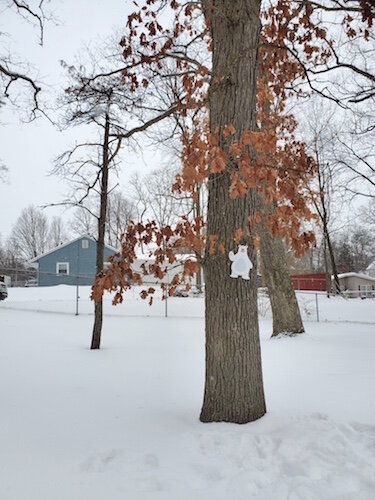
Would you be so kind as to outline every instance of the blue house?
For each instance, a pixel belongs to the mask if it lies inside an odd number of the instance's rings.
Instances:
[[[38,270],[38,286],[50,286],[62,284],[73,285],[92,285],[96,272],[96,242],[91,236],[82,236],[69,242],[63,244],[31,260],[30,264],[34,265]],[[118,251],[114,248],[105,245],[104,254],[104,264],[110,256]]]

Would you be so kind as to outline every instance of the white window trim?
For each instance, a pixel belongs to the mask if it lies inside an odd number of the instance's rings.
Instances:
[[[83,239],[85,240],[82,240],[81,245],[82,249],[88,249],[89,247],[89,243],[87,239]],[[85,243],[85,247],[84,245]]]
[[[69,266],[69,262],[57,262],[56,265],[56,275],[63,276],[68,276],[70,271]],[[62,263],[63,264],[67,266],[67,273],[60,273],[59,271],[59,267]]]

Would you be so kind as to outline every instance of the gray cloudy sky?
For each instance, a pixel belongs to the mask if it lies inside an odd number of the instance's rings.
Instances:
[[[46,24],[44,48],[38,45],[38,31],[8,9],[4,7],[7,2],[0,0],[0,31],[9,34],[2,42],[7,44],[8,51],[12,54],[18,54],[18,59],[30,61],[39,80],[47,87],[43,98],[52,99],[57,92],[64,87],[65,73],[59,62],[62,59],[73,63],[75,57],[84,46],[97,44],[98,40],[113,35],[113,32],[125,25],[127,14],[133,10],[134,6],[130,0],[52,0],[46,3],[46,8],[52,11],[57,20],[57,25],[50,23]],[[0,109],[0,157],[6,164],[9,170],[7,183],[0,182],[0,233],[4,240],[9,234],[11,229],[22,209],[31,203],[40,206],[50,203],[61,201],[68,190],[67,186],[57,177],[49,175],[55,157],[76,141],[84,139],[85,135],[79,136],[79,131],[75,129],[59,132],[44,118],[31,123],[21,123],[19,113],[6,106]],[[122,167],[122,173],[120,177],[120,187],[125,190],[128,174],[136,169],[143,170],[157,167],[158,156],[154,154],[143,156],[126,155],[127,161]],[[66,221],[71,217],[72,212],[48,208],[45,213],[49,216],[62,213]]]

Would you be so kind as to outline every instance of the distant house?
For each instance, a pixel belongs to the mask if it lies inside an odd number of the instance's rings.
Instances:
[[[0,282],[4,283],[7,287],[10,287],[11,285],[11,277],[6,275],[0,275]]]
[[[345,292],[347,296],[352,298],[359,297],[365,298],[366,297],[375,297],[375,278],[368,275],[353,272],[349,272],[338,275],[341,291]]]
[[[185,260],[191,260],[195,261],[196,257],[190,254],[175,254],[175,261],[170,265],[167,261],[160,266],[164,269],[168,269],[166,275],[161,279],[151,274],[144,276],[144,280],[145,284],[153,284],[170,283],[175,275],[183,272],[184,264]],[[137,249],[136,254],[136,258],[131,267],[134,273],[138,273],[143,276],[143,265],[148,269],[148,266],[155,264],[155,256],[150,256],[148,250],[155,250],[150,244],[143,252]]]
[[[73,285],[92,285],[95,276],[96,262],[96,242],[91,236],[82,236],[73,240],[63,244],[31,260],[29,263],[38,269],[38,286],[50,286],[62,284]],[[106,262],[108,257],[118,251],[114,248],[105,245],[104,254],[104,262]]]

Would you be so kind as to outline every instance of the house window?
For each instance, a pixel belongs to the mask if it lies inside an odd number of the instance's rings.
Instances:
[[[360,296],[363,298],[367,297],[371,297],[372,295],[372,286],[370,285],[360,285]]]
[[[56,274],[61,275],[69,275],[69,263],[67,262],[59,262],[57,263],[56,264]]]
[[[89,244],[88,240],[82,240],[82,249],[88,249]]]

